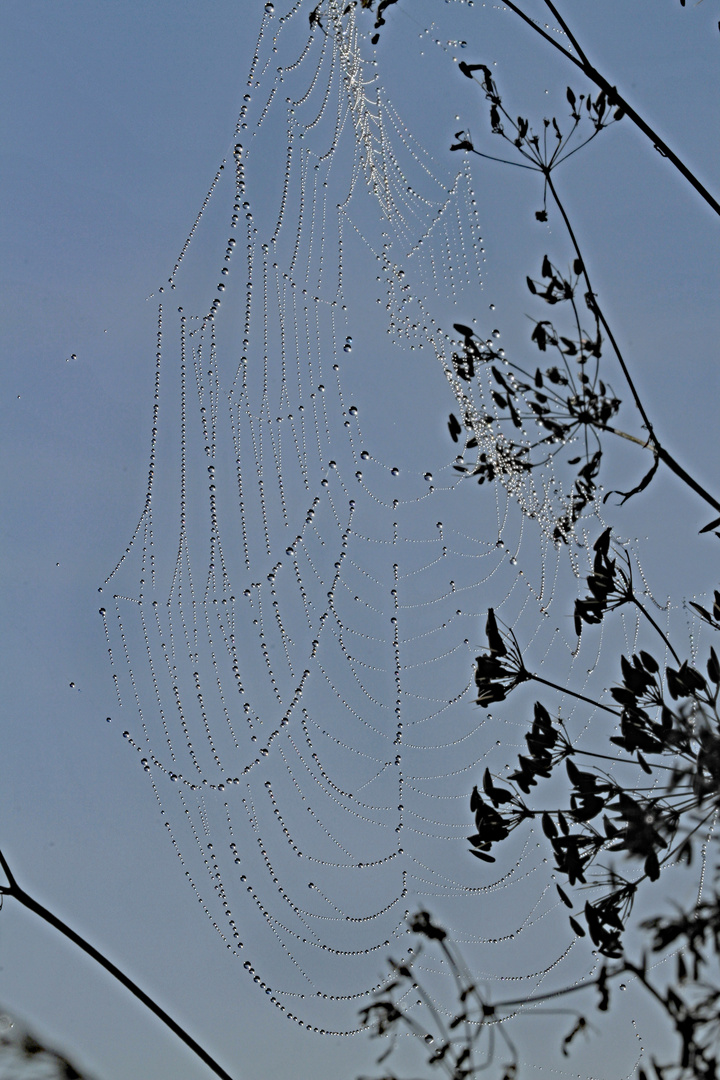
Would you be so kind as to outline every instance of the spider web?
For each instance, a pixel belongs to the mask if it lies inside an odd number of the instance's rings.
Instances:
[[[474,705],[473,665],[489,604],[523,637],[531,662],[569,673],[576,644],[552,624],[553,601],[575,587],[576,566],[551,540],[558,489],[551,467],[480,490],[458,475],[445,421],[454,401],[467,404],[469,391],[453,364],[453,322],[473,309],[484,269],[479,214],[467,166],[450,176],[417,143],[384,92],[377,62],[363,59],[355,9],[329,0],[309,25],[307,4],[265,9],[236,131],[167,283],[159,290],[153,421],[146,497],[137,529],[103,588],[103,617],[125,737],[139,755],[186,878],[225,946],[284,1015],[315,1032],[358,1031],[358,1009],[387,979],[387,956],[408,949],[406,915],[421,905],[439,916],[488,980],[509,980],[529,994],[552,972],[570,982],[585,973],[532,833],[492,872],[467,857],[468,795],[486,766],[502,769],[522,743],[523,719],[495,718]],[[482,379],[472,389],[482,405]]]

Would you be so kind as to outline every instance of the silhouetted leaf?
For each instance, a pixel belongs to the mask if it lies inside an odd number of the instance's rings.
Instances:
[[[713,647],[710,647],[710,656],[707,663],[708,676],[716,685],[720,683],[720,663]]]
[[[639,655],[646,670],[651,673],[657,673],[659,670],[659,665],[652,655],[642,649]]]
[[[450,145],[449,149],[451,152],[458,151],[468,151],[472,152],[474,149],[472,142],[466,138],[462,138],[457,142]]]
[[[634,693],[625,687],[612,687],[610,692],[613,698],[619,703],[623,705],[634,705],[636,701],[636,697]]]
[[[658,879],[660,875],[659,865],[657,855],[654,850],[651,850],[645,858],[644,869],[650,880],[654,881]]]
[[[594,551],[601,555],[607,556],[609,552],[609,546],[612,529],[608,527],[600,535],[593,546]]]
[[[556,884],[556,888],[561,899],[565,906],[569,908],[573,907],[572,903],[560,885]]]
[[[706,608],[699,604],[693,601],[689,601],[690,606],[691,606],[700,614],[703,619],[709,623],[713,624],[713,619],[709,612]]]
[[[678,983],[682,985],[687,979],[687,968],[681,952],[677,952],[677,977]]]
[[[558,835],[557,827],[551,817],[549,813],[545,812],[542,816],[541,820],[543,831],[548,838],[551,838]]]
[[[451,437],[454,442],[458,442],[458,437],[462,430],[461,426],[454,414],[450,414],[448,425],[449,432]]]
[[[489,608],[486,625],[486,634],[488,639],[488,643],[491,653],[496,656],[505,656],[507,653],[507,649],[498,629],[496,620],[493,608]]]
[[[637,758],[640,765],[644,772],[648,774],[652,774],[652,769],[643,757],[639,750],[635,753],[637,753]]]
[[[546,322],[538,322],[531,336],[531,340],[533,340],[541,351],[546,351],[548,335],[545,329],[545,326],[550,324]]]
[[[496,861],[495,857],[473,848],[474,849],[470,849],[470,853],[479,859],[489,863],[493,863]]]
[[[492,799],[493,795],[493,784],[492,777],[488,768],[486,767],[483,778],[483,788],[485,793],[488,798]]]
[[[700,530],[701,534],[712,530],[717,528],[720,524],[720,516],[709,523]]]

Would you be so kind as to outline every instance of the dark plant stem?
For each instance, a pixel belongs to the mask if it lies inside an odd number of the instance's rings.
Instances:
[[[650,448],[650,444],[648,440],[639,437],[623,431],[608,424],[603,424],[598,422],[593,425],[599,430],[605,431],[632,442],[637,445],[646,449]]]
[[[446,940],[440,940],[440,947],[450,966],[460,1002],[462,999],[462,995],[471,982],[468,972],[461,971],[463,966],[455,958],[448,945]],[[469,1051],[467,1066],[471,1077],[475,1072],[472,1056],[474,1043],[478,1033],[473,1034],[466,1010],[462,1010],[464,1014],[463,1025],[465,1044]],[[475,997],[479,996],[475,990]]]
[[[593,310],[600,322],[610,342],[649,436],[647,444],[661,461],[665,464],[687,485],[716,510],[720,512],[720,503],[701,486],[660,444],[645,410],[612,330],[601,308],[594,300],[594,295],[586,266],[575,234],[564,206],[553,183],[549,168],[542,168],[547,186],[562,217],[575,252],[583,267],[583,274],[589,295],[593,300]]]
[[[634,400],[649,435],[649,440],[653,446],[657,446],[657,440],[651,423],[646,413],[615,338],[602,310],[594,300],[594,294],[587,269],[575,234],[566,211],[553,182],[549,168],[543,168],[546,184],[562,217],[575,252],[583,267],[583,275],[587,288],[588,296],[592,298],[593,310],[600,322],[612,346],[632,394]]]
[[[598,976],[561,989],[540,994],[527,996],[523,998],[511,999],[492,1003],[495,1010],[519,1007],[528,1003],[541,1002],[576,993],[581,990],[598,986]],[[636,969],[624,961],[621,966],[607,972],[607,979],[614,978],[630,969],[636,973]]]
[[[656,443],[655,448],[658,456],[678,477],[698,494],[715,509],[720,512],[720,503],[715,499],[689,474],[685,471],[682,467],[663,447]]]
[[[603,754],[598,752],[579,749],[573,747],[570,754],[565,756],[578,755],[582,755],[596,759],[602,759],[611,761],[622,765],[626,765],[632,762],[633,758],[627,759],[623,759],[616,756]],[[668,771],[672,771],[672,766],[661,764],[657,762],[653,762],[652,769],[664,769]],[[647,790],[655,790],[653,787]],[[552,812],[555,813],[554,809]]]
[[[589,66],[589,62],[577,39],[574,37],[567,24],[562,18],[555,6],[550,0],[545,0],[546,5],[557,20],[578,54],[583,64]]]
[[[669,640],[657,623],[646,609],[633,594],[632,601],[653,627],[659,635],[671,653],[677,664],[680,666],[681,662],[679,657]]]
[[[610,104],[621,108],[626,115],[651,141],[654,147],[673,164],[716,214],[720,215],[720,204],[664,141],[608,81],[588,60],[574,37],[552,3],[545,2],[578,52],[580,59],[574,56],[540,27],[511,0],[505,0],[506,5],[535,31],[564,56],[606,93]]]
[[[569,695],[596,707],[608,712],[617,717],[621,716],[619,711],[600,702],[594,700],[568,688],[563,688],[531,672],[527,672],[527,678],[542,684],[558,692]]]
[[[86,953],[125,987],[153,1013],[205,1063],[215,1075],[225,1080],[234,1079],[177,1023],[150,997],[114,964],[82,937],[20,887],[13,875],[4,856],[0,850],[0,863],[8,881],[8,886],[0,886],[0,895],[11,897],[61,933]]]

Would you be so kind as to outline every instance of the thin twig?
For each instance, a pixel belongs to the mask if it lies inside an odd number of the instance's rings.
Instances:
[[[531,672],[526,672],[527,678],[543,684],[561,693],[569,695],[596,707],[608,712],[617,717],[620,717],[620,712],[615,709],[600,702],[594,700],[568,688],[563,688]]]
[[[0,850],[0,863],[8,881],[8,886],[0,886],[0,895],[11,897],[61,933],[86,953],[125,987],[153,1013],[205,1063],[215,1075],[224,1080],[233,1080],[230,1074],[226,1071],[175,1021],[147,994],[115,965],[81,936],[21,888],[11,872],[6,859]]]

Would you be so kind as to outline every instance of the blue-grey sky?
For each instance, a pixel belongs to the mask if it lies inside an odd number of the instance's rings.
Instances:
[[[121,733],[134,722],[117,707],[98,607],[108,601],[97,593],[134,533],[147,489],[159,286],[165,285],[221,161],[232,158],[235,129],[261,21],[267,58],[272,27],[291,5],[279,2],[270,20],[258,0],[166,3],[5,0],[0,13],[2,212],[3,682],[0,843],[21,884],[92,940],[151,993],[237,1077],[349,1077],[368,1071],[375,1049],[362,1038],[313,1037],[281,1017],[220,942],[183,877],[145,773]],[[563,169],[560,180],[591,261],[594,282],[613,320],[659,435],[711,487],[715,481],[718,386],[717,220],[626,120]],[[459,75],[453,57],[491,64],[511,110],[539,117],[563,106],[566,83],[585,90],[564,62],[500,5],[401,2],[389,10],[377,52],[377,73],[402,122],[449,177],[461,164],[447,149],[459,128],[493,152],[480,90]],[[135,1076],[203,1078],[208,1072],[123,991],[32,917],[6,902],[0,921],[0,1001],[104,1080]],[[672,0],[600,0],[567,13],[594,61],[717,194],[719,38],[714,0],[683,10]],[[497,323],[508,351],[527,348],[529,303],[524,275],[538,273],[542,253],[569,258],[557,221],[543,227],[533,220],[540,198],[537,178],[477,159],[470,168],[482,240],[480,288],[459,290],[456,308],[422,281],[441,321],[451,313],[487,335]],[[418,486],[426,462],[452,462],[444,424],[455,403],[442,374],[401,347],[391,376],[380,332],[365,315],[373,284],[350,258],[344,272],[356,365],[347,375],[365,437],[381,462],[406,468],[418,457]],[[635,536],[658,595],[694,596],[708,587],[709,548],[694,536],[709,517],[697,501],[663,476],[618,519],[626,536]],[[182,303],[200,308],[216,286],[215,255],[224,256],[227,226],[211,205],[199,228]],[[259,222],[270,217],[285,165],[282,110],[270,110],[267,177],[252,157]],[[494,545],[498,526],[467,503],[468,526]],[[372,57],[369,16],[359,16],[363,56]],[[174,300],[166,353],[172,365],[178,303]],[[240,349],[242,334],[229,317],[226,347]],[[375,243],[383,225],[358,219]],[[644,463],[618,457],[619,467],[641,471]],[[229,288],[222,314],[235,302]]]

